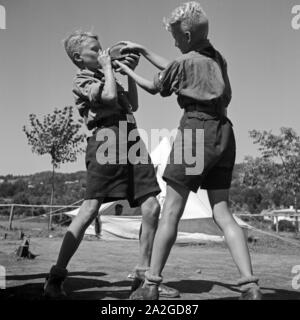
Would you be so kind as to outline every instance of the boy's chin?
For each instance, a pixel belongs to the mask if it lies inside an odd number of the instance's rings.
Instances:
[[[91,65],[87,66],[87,68],[94,71],[97,70],[102,69],[101,65],[95,64],[96,65]]]
[[[190,50],[186,48],[182,48],[184,49],[179,49],[182,54],[188,53]]]

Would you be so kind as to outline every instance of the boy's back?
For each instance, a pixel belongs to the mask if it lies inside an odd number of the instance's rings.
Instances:
[[[154,82],[162,96],[170,96],[174,91],[178,96],[178,102],[180,107],[184,109],[189,106],[195,104],[201,105],[208,113],[220,112],[227,107],[231,99],[231,88],[227,72],[227,66],[225,60],[222,56],[207,40],[200,48],[184,54],[176,59],[162,72],[155,77]]]

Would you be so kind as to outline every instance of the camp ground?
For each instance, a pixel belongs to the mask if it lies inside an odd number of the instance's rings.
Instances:
[[[130,208],[129,203],[124,200],[103,204],[99,211],[102,224],[100,238],[95,237],[95,225],[88,226],[85,238],[70,265],[71,273],[65,285],[69,300],[128,299],[133,268],[138,258],[138,240],[141,223],[140,208]],[[198,190],[198,193],[191,193],[181,220],[177,239],[164,272],[165,283],[181,291],[180,299],[199,300],[214,299],[238,299],[240,293],[235,282],[236,271],[222,234],[212,219],[211,207],[205,190]],[[0,298],[9,299],[41,300],[44,280],[49,268],[53,264],[67,227],[58,227],[49,233],[42,229],[47,223],[47,217],[37,217],[35,222],[29,220],[22,222],[14,221],[14,226],[23,230],[25,234],[34,234],[30,239],[19,240],[9,237],[0,243],[0,261],[6,273],[5,290],[0,290]],[[300,294],[297,282],[300,246],[297,241],[253,227],[252,220],[246,223],[240,217],[234,216],[248,239],[254,269],[261,278],[261,286],[265,299],[300,299]],[[163,206],[166,190],[162,175],[170,150],[169,140],[165,137],[150,155],[156,168],[157,178],[162,191],[158,196],[159,203]],[[79,208],[64,213],[70,217],[75,217]],[[116,215],[116,205],[122,205],[122,215]],[[27,257],[22,256],[27,252]]]
[[[224,237],[212,218],[212,211],[209,202],[206,190],[199,189],[197,193],[190,193],[183,215],[179,224],[179,232],[177,238],[177,242],[190,242],[223,241]],[[126,200],[104,203],[100,208],[99,213],[101,217],[102,226],[101,231],[101,238],[110,240],[117,239],[138,239],[141,222],[141,216],[135,214],[140,212],[137,208],[131,208]],[[163,172],[167,163],[171,147],[168,137],[164,137],[151,154],[151,158],[155,167],[158,181],[162,192],[157,196],[162,208],[166,193],[166,184],[162,178]],[[116,205],[122,205],[125,216],[115,216],[114,214]],[[235,216],[236,220],[246,233],[251,226]],[[95,235],[95,229],[93,224],[86,229],[86,234]],[[77,215],[79,209],[75,209],[64,214],[73,217]]]
[[[156,177],[161,189],[157,197],[161,207],[167,209],[166,184],[162,177],[166,167],[176,129],[203,129],[205,149],[198,139],[189,160],[183,155],[193,168],[203,154],[211,173],[204,172],[211,187],[218,189],[229,185],[224,173],[232,170],[228,208],[243,232],[233,222],[225,206],[216,199],[215,216],[224,235],[214,221],[207,191],[203,189],[190,193],[178,227],[178,235],[162,273],[164,285],[180,290],[180,296],[174,304],[184,304],[183,300],[192,300],[199,305],[198,319],[203,313],[202,300],[237,300],[244,293],[258,293],[255,279],[248,275],[257,276],[264,300],[300,300],[300,144],[299,109],[300,1],[265,0],[129,1],[105,0],[30,0],[14,1],[2,0],[0,4],[1,71],[0,76],[1,107],[0,128],[0,293],[1,317],[14,318],[13,311],[20,311],[18,318],[49,315],[51,309],[55,317],[64,318],[57,310],[48,306],[40,311],[27,300],[43,300],[45,277],[52,275],[58,292],[67,267],[69,274],[65,283],[66,294],[73,306],[80,306],[79,300],[96,300],[98,315],[108,318],[98,307],[105,300],[128,300],[136,266],[147,265],[149,261],[142,261],[152,250],[142,241],[150,237],[148,232],[139,240],[142,219],[141,208],[131,208],[127,200],[118,200],[103,204],[96,215],[91,205],[80,218],[78,212],[85,199],[96,199],[110,189],[117,195],[120,175],[112,173],[109,167],[89,165],[101,158],[101,146],[110,146],[120,154],[122,142],[108,133],[109,144],[98,144],[100,136],[112,126],[122,139],[123,121],[127,120],[128,138],[136,148],[130,149],[141,155],[139,147],[131,138],[138,132],[150,154],[156,173],[151,168],[153,185]],[[160,256],[166,253],[166,241],[177,226],[173,224],[177,201],[173,201],[171,190],[170,207],[155,237],[152,270]],[[145,194],[142,188],[135,191],[125,172],[122,180],[128,182],[128,191],[137,196]],[[89,213],[94,219],[83,235],[80,225],[85,227]],[[82,310],[85,318],[95,319],[87,313],[93,309],[86,306]],[[104,155],[109,165],[111,157],[115,166],[114,155],[108,151]],[[245,254],[246,245],[249,249],[253,271]],[[268,306],[267,312],[290,309]],[[224,308],[210,308],[210,316],[218,309],[225,315]],[[256,308],[247,308],[256,315],[261,315]],[[232,315],[237,310],[225,303]],[[89,179],[91,170],[99,179]],[[143,185],[152,188],[145,176]],[[72,254],[76,252],[67,264],[68,253]],[[144,207],[154,211],[157,205]],[[137,181],[140,174],[132,170]],[[230,130],[221,134],[223,126]],[[68,301],[64,306],[71,311]],[[149,274],[161,272],[150,270]],[[241,274],[244,279],[238,284]]]

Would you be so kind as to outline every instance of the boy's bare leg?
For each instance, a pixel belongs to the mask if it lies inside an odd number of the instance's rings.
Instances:
[[[140,237],[139,241],[140,245],[139,254],[139,267],[149,268],[153,244],[155,235],[157,228],[159,217],[160,210],[160,206],[155,196],[151,196],[141,201],[142,221],[142,225],[140,231]]]
[[[158,299],[159,291],[159,287],[162,281],[161,273],[169,255],[171,249],[176,239],[179,220],[182,215],[189,192],[188,190],[178,186],[167,184],[167,192],[160,222],[155,236],[154,241],[150,265],[150,270],[146,272],[146,280],[144,285],[131,294],[130,299],[135,300],[149,300],[147,299],[153,300]]]
[[[79,212],[73,220],[66,233],[63,240],[57,261],[56,266],[62,268],[66,268],[71,258],[76,251],[82,239],[87,228],[91,223],[98,215],[99,209],[103,199],[91,199],[89,200],[85,200],[80,208]]]
[[[208,190],[208,195],[213,212],[213,219],[223,232],[227,245],[234,261],[239,271],[241,277],[238,282],[243,293],[242,297],[248,299],[261,299],[261,294],[258,285],[258,278],[253,276],[251,260],[247,243],[243,230],[237,223],[230,212],[228,207],[229,191],[228,189],[224,189],[220,190]]]
[[[251,263],[250,256],[247,244],[243,231],[237,223],[230,212],[228,207],[229,191],[224,189],[222,190],[208,190],[208,195],[209,199],[213,212],[213,217],[215,222],[219,226],[223,233],[230,252],[237,267],[240,273],[241,277],[245,277],[252,276],[252,268]]]
[[[84,235],[85,231],[91,222],[97,217],[99,208],[102,202],[102,199],[94,199],[90,200],[85,200],[80,209],[78,215],[74,219],[68,229],[64,237],[60,250],[56,265],[52,266],[49,274],[46,279],[44,287],[44,296],[48,298],[61,298],[67,295],[66,294],[63,288],[63,283],[67,275],[67,270],[66,268],[70,260],[76,251]]]
[[[183,213],[186,202],[189,194],[189,190],[179,186],[167,183],[167,187],[166,196],[161,218],[156,235],[154,241],[153,249],[150,268],[150,274],[157,276],[161,276],[161,273],[164,267],[172,247],[175,242],[177,236],[178,226],[179,221]]]
[[[135,267],[133,281],[131,287],[132,292],[138,289],[143,282],[145,278],[145,272],[149,269],[154,238],[157,229],[158,219],[159,221],[160,206],[155,196],[148,195],[139,200],[139,204],[141,208],[142,214],[142,221],[139,232],[139,254],[138,263]]]
[[[142,213],[142,224],[140,230],[140,236],[139,234],[140,242],[139,263],[135,269],[135,277],[133,281],[131,290],[134,292],[141,284],[145,278],[145,272],[150,269],[151,256],[153,249],[153,243],[157,228],[160,210],[160,206],[155,196],[150,196],[145,199],[141,205]],[[172,298],[178,297],[180,294],[178,290],[165,285],[161,284],[158,289],[161,296]]]

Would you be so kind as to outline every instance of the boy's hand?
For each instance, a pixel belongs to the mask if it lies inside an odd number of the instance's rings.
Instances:
[[[107,67],[111,66],[111,58],[108,52],[108,50],[105,50],[101,51],[100,49],[98,57],[98,61],[99,65],[103,68],[102,69],[108,68]]]
[[[126,62],[127,60],[127,65],[130,69],[134,70],[138,64],[139,62],[140,56],[138,54],[130,53],[129,54],[129,55],[125,57]]]
[[[130,69],[133,70],[135,69],[138,64],[139,60],[139,55],[135,54],[130,54],[124,59],[126,60],[126,64],[123,63],[117,60],[114,61],[113,64],[116,69],[116,72],[118,72],[123,75],[127,74],[128,73],[123,70],[125,70],[124,67],[128,68],[126,70]]]
[[[129,67],[117,60],[114,62],[117,66],[117,70],[115,71],[119,72],[124,75],[124,74],[128,74],[128,71],[129,73],[131,69]]]
[[[126,53],[126,51],[128,52],[132,51],[136,51],[138,53],[142,53],[144,49],[145,48],[141,45],[130,41],[121,41],[117,43],[120,44],[124,45],[124,47],[119,51],[122,53]]]

